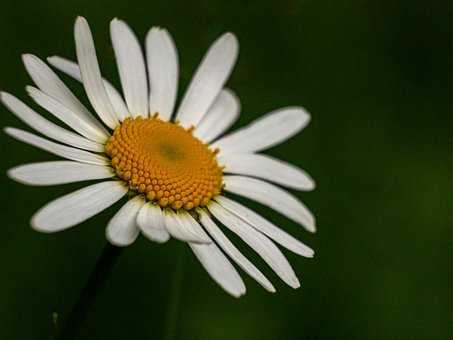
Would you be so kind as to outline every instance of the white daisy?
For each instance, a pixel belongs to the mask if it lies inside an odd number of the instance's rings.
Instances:
[[[35,55],[23,55],[23,62],[36,87],[28,86],[27,91],[34,101],[64,123],[65,127],[57,125],[44,118],[12,95],[2,92],[1,100],[8,109],[29,126],[49,139],[12,127],[4,129],[8,135],[68,160],[28,164],[15,167],[8,172],[10,177],[22,183],[41,186],[104,179],[48,203],[32,217],[31,224],[34,229],[43,232],[56,232],[75,226],[107,208],[127,195],[128,200],[109,222],[106,231],[107,240],[117,246],[127,246],[135,241],[140,232],[151,240],[162,243],[173,237],[187,243],[213,279],[230,294],[237,297],[246,293],[244,283],[227,256],[269,291],[276,291],[271,283],[229,240],[222,231],[218,222],[236,234],[257,252],[285,283],[294,288],[299,287],[299,282],[290,264],[274,242],[302,256],[312,257],[314,251],[258,214],[226,196],[229,192],[256,201],[299,223],[311,232],[315,232],[315,220],[309,210],[291,194],[270,182],[305,192],[314,189],[314,181],[303,170],[280,160],[258,153],[282,142],[298,133],[308,124],[311,116],[301,107],[290,107],[277,110],[234,132],[220,137],[239,118],[240,102],[232,91],[224,87],[237,58],[238,42],[233,34],[227,32],[214,42],[202,60],[176,112],[174,110],[177,93],[179,65],[175,44],[167,31],[156,27],[151,29],[146,38],[146,58],[142,52],[140,44],[131,29],[122,21],[116,19],[111,22],[110,30],[124,97],[101,75],[90,28],[84,18],[79,17],[75,24],[77,63],[55,56],[47,59],[52,66],[82,82],[89,100],[98,117],[94,116],[48,66]]]

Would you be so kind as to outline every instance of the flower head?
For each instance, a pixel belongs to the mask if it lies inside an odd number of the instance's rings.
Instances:
[[[122,21],[113,19],[110,30],[122,87],[122,94],[110,83],[102,78],[90,29],[86,20],[80,16],[75,23],[76,63],[56,56],[46,59],[53,67],[82,82],[96,117],[84,106],[46,63],[32,55],[23,55],[24,65],[37,87],[27,87],[27,91],[34,101],[61,121],[64,127],[47,120],[12,95],[2,92],[0,97],[5,106],[20,119],[46,138],[15,128],[6,128],[5,132],[16,139],[47,151],[68,160],[27,164],[15,167],[7,172],[11,178],[28,185],[51,185],[92,180],[104,180],[61,197],[47,204],[31,218],[32,228],[42,232],[57,232],[79,224],[127,196],[127,201],[107,224],[106,237],[113,245],[124,246],[132,244],[140,232],[151,240],[162,243],[173,237],[187,243],[214,280],[233,296],[245,294],[244,283],[227,256],[269,291],[276,291],[268,279],[232,244],[219,227],[219,222],[236,234],[256,251],[287,284],[296,289],[300,285],[292,268],[273,241],[302,256],[313,257],[312,250],[269,221],[243,205],[227,197],[228,193],[240,195],[265,205],[302,225],[311,232],[315,231],[314,217],[302,203],[288,192],[270,182],[298,190],[313,190],[314,182],[303,170],[280,160],[257,153],[280,143],[296,134],[308,124],[310,117],[301,107],[289,107],[274,111],[245,127],[223,136],[239,116],[240,106],[238,98],[232,91],[224,87],[237,58],[238,42],[233,34],[227,32],[214,42],[202,60],[176,112],[174,110],[177,95],[179,66],[176,48],[168,32],[160,28],[151,28],[146,39],[146,59],[132,30]]]

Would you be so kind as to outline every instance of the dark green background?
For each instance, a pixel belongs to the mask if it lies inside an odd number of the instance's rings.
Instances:
[[[74,58],[72,27],[76,15],[86,15],[93,29],[104,75],[119,84],[108,33],[109,20],[115,16],[126,20],[142,39],[153,24],[170,29],[180,53],[182,87],[186,85],[205,50],[218,35],[227,30],[235,32],[241,44],[240,58],[229,84],[240,96],[244,112],[236,126],[241,126],[272,109],[288,105],[302,105],[312,113],[312,122],[304,132],[286,143],[267,152],[304,167],[316,179],[318,186],[315,192],[297,194],[317,216],[319,232],[311,236],[295,224],[256,205],[251,205],[316,250],[315,259],[304,259],[285,251],[303,284],[298,291],[285,286],[244,244],[238,244],[274,282],[279,292],[270,295],[244,274],[248,294],[240,299],[231,298],[212,281],[183,244],[175,241],[156,246],[142,237],[123,253],[104,290],[100,293],[81,330],[81,339],[161,339],[166,331],[166,315],[171,294],[172,277],[179,251],[184,253],[184,276],[176,339],[431,339],[448,339],[453,335],[453,268],[451,261],[453,250],[453,28],[453,3],[449,1],[361,1],[357,0],[305,1],[162,1],[105,1],[69,0],[29,2],[2,0],[0,19],[0,87],[25,99],[24,86],[31,83],[21,63],[20,54],[28,51],[42,57],[57,54]],[[51,313],[55,310],[63,321],[77,297],[105,243],[104,228],[115,209],[111,209],[69,231],[50,235],[37,233],[29,227],[29,217],[46,202],[84,184],[41,188],[19,185],[1,175],[0,318],[0,339],[50,339],[52,332]],[[50,155],[1,135],[1,174],[16,164],[53,159]],[[0,113],[3,125],[25,126],[2,106]],[[77,93],[82,96],[81,86],[68,80]]]

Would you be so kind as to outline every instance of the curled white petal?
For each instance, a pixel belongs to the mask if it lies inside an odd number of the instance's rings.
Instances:
[[[188,242],[199,243],[208,243],[211,241],[202,234],[198,232],[200,230],[193,228],[193,227],[188,220],[187,213],[182,212],[177,214],[170,209],[164,211],[166,229],[167,229],[171,236],[182,241]]]
[[[106,229],[106,238],[113,245],[121,247],[127,246],[133,243],[139,235],[139,230],[136,222],[138,213],[144,203],[143,199],[139,196],[136,196],[123,205],[120,209],[109,222]]]
[[[159,243],[163,243],[169,240],[170,236],[165,226],[165,218],[163,213],[160,207],[148,202],[142,206],[139,213],[137,217],[137,223],[140,229],[145,236],[151,240]]]

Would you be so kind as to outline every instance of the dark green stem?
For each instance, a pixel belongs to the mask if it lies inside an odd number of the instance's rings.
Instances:
[[[88,311],[96,297],[97,293],[99,292],[117,261],[123,248],[116,247],[108,243],[107,243],[93,270],[78,299],[67,319],[65,324],[59,337],[60,340],[67,340],[76,339],[77,333],[86,316]]]
[[[166,314],[166,332],[164,336],[164,340],[172,340],[175,338],[177,330],[177,322],[178,318],[182,287],[184,271],[184,251],[183,244],[178,244],[179,248],[175,266],[174,271],[172,277],[172,283],[170,291],[171,296],[169,297],[169,301]]]

